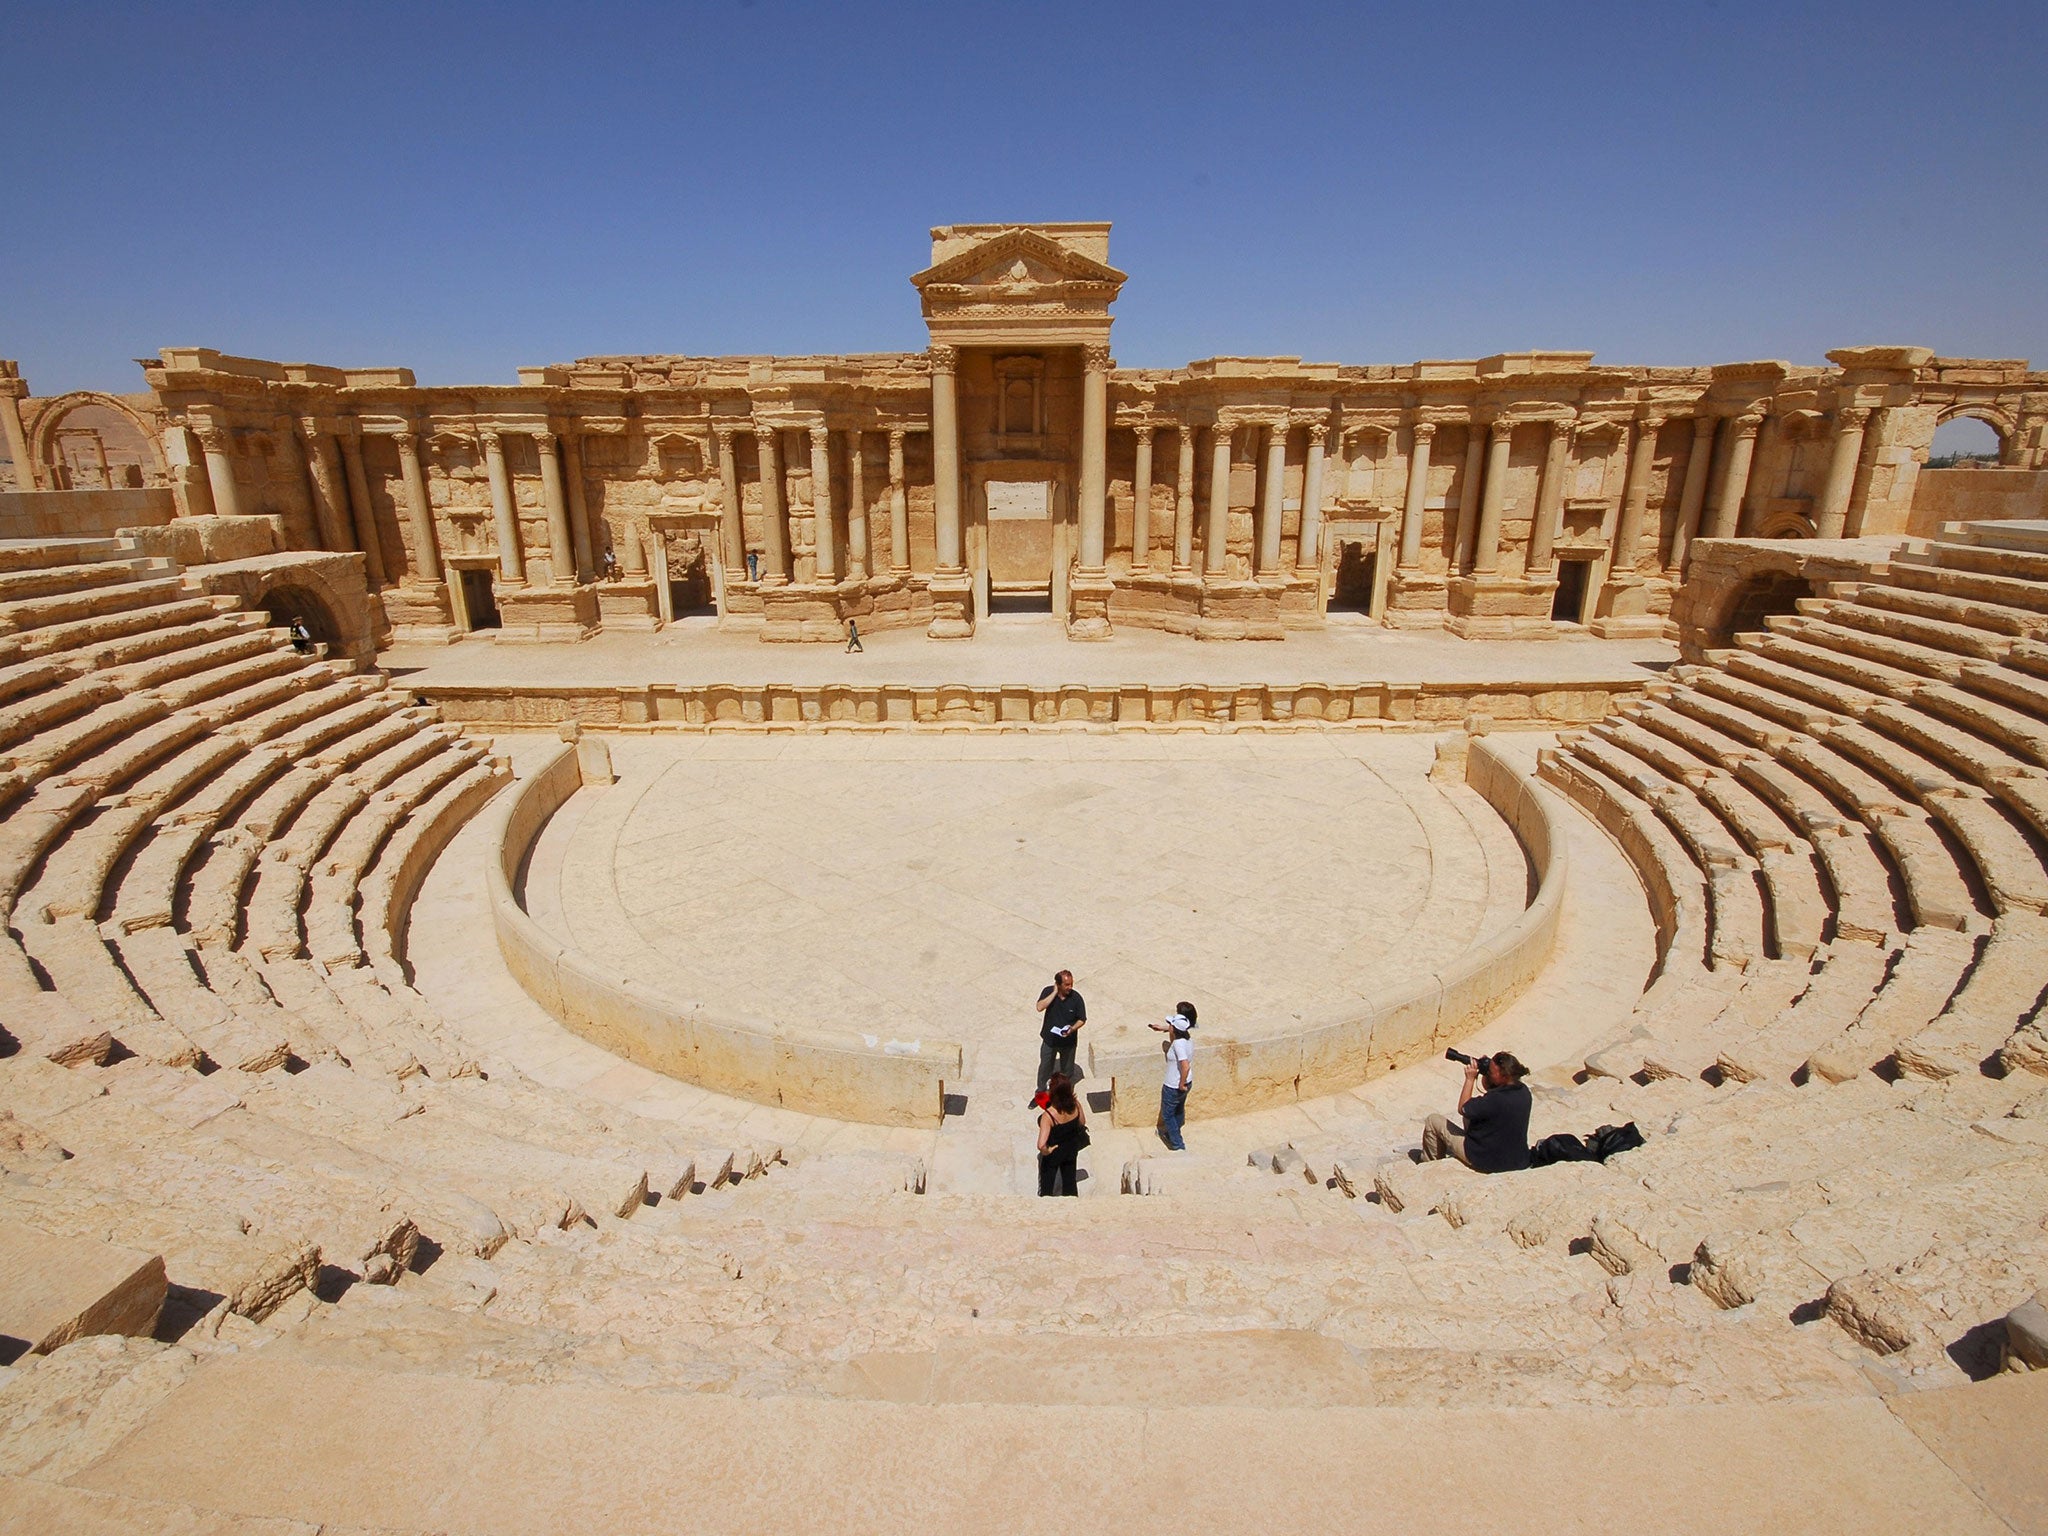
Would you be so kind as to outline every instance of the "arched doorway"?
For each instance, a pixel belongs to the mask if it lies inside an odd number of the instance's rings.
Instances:
[[[31,431],[31,451],[42,483],[49,489],[76,490],[140,488],[165,484],[165,470],[161,452],[150,425],[127,404],[115,397],[94,392],[78,392],[53,399],[39,414]]]
[[[1810,583],[1801,577],[1779,573],[1758,576],[1738,587],[1729,601],[1724,622],[1719,628],[1718,644],[1731,644],[1736,635],[1764,630],[1769,616],[1796,613],[1798,600],[1816,595]]]
[[[2003,460],[2006,446],[2005,437],[1996,424],[1987,417],[1975,414],[1958,413],[1941,422],[1934,433],[1926,466],[1929,470],[1997,467]]]
[[[282,585],[263,594],[259,604],[273,627],[288,629],[294,621],[303,622],[315,643],[326,646],[330,655],[346,655],[343,629],[326,599],[309,588],[297,585]]]

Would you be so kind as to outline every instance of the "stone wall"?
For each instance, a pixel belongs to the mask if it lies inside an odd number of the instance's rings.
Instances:
[[[1311,1020],[1299,1028],[1259,1038],[1202,1038],[1195,1065],[1198,1091],[1189,1098],[1191,1117],[1234,1115],[1339,1092],[1453,1046],[1505,1007],[1529,985],[1550,959],[1568,872],[1563,829],[1551,801],[1499,751],[1477,737],[1467,745],[1467,781],[1511,827],[1529,858],[1538,886],[1529,906],[1507,929],[1458,957],[1442,970],[1389,993],[1367,1011]],[[1111,1081],[1115,1124],[1149,1126],[1157,1113],[1160,1052],[1154,1048],[1101,1052],[1090,1047],[1089,1075]]]
[[[1936,537],[1946,522],[2048,518],[2048,470],[1998,467],[1922,470],[1915,486],[1906,533],[1919,537]]]
[[[713,1091],[811,1114],[884,1125],[935,1126],[943,1119],[946,1082],[961,1078],[961,1050],[957,1043],[922,1039],[913,1051],[899,1051],[851,1032],[828,1031],[788,1022],[775,1025],[725,1017],[603,969],[546,933],[519,905],[513,881],[545,823],[583,785],[577,750],[567,744],[505,798],[489,830],[487,881],[501,953],[521,987],[566,1028],[627,1060]]]
[[[0,538],[107,537],[127,528],[167,525],[176,515],[175,499],[169,489],[121,489],[113,490],[31,491],[0,491]]]

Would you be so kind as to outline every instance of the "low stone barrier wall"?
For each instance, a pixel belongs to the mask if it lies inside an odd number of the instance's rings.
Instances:
[[[1512,828],[1536,871],[1538,888],[1530,904],[1509,928],[1360,1013],[1348,1012],[1265,1037],[1200,1037],[1190,1113],[1203,1117],[1239,1114],[1334,1093],[1436,1054],[1486,1022],[1523,991],[1546,964],[1553,946],[1567,872],[1564,828],[1544,795],[1495,748],[1479,737],[1470,743],[1466,778]],[[1089,1072],[1112,1083],[1115,1124],[1145,1126],[1156,1119],[1162,1056],[1156,1048],[1090,1052]]]
[[[504,797],[488,836],[487,881],[501,954],[524,989],[564,1026],[591,1042],[652,1070],[718,1092],[807,1113],[877,1124],[933,1127],[943,1119],[945,1084],[961,1077],[961,1049],[957,1043],[923,1040],[915,1052],[898,1052],[850,1032],[830,1032],[723,1017],[601,968],[592,958],[562,944],[531,919],[515,898],[516,876],[543,826],[582,785],[576,747],[565,744],[541,770]]]
[[[174,493],[167,488],[122,488],[63,491],[0,492],[0,539],[108,537],[125,528],[169,524],[176,514]]]
[[[571,722],[593,729],[803,728],[816,726],[1043,727],[1114,725],[1124,729],[1234,725],[1361,726],[1441,730],[1477,713],[1504,728],[1553,729],[1595,722],[1644,691],[1643,681],[1620,677],[1595,682],[1427,683],[1414,682],[1067,685],[758,684],[593,686],[420,684],[414,689],[452,721],[479,731],[548,729]]]

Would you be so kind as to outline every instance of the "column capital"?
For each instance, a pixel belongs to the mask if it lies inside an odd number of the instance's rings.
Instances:
[[[1144,443],[1149,443],[1153,441],[1156,429],[1155,425],[1151,423],[1142,423],[1133,426],[1132,430],[1137,441]]]
[[[1306,429],[1311,444],[1320,446],[1327,441],[1329,432],[1329,425],[1327,421],[1317,420],[1307,424]]]
[[[737,434],[743,429],[736,425],[715,423],[712,428],[714,436],[721,450],[729,448]]]
[[[1084,346],[1082,350],[1085,370],[1093,372],[1107,372],[1112,365],[1110,350],[1107,344],[1093,344]]]
[[[210,423],[193,424],[192,429],[205,452],[224,454],[230,451],[229,434],[220,426]]]
[[[1491,439],[1502,440],[1509,438],[1519,423],[1513,418],[1505,416],[1497,416],[1489,424],[1488,431]]]
[[[1565,414],[1546,418],[1545,424],[1553,435],[1562,435],[1568,439],[1577,429],[1579,419],[1576,409]]]
[[[1738,437],[1755,437],[1766,419],[1766,413],[1758,408],[1743,412],[1732,419]]]
[[[502,434],[496,426],[480,426],[477,430],[478,439],[488,453],[502,453]]]
[[[412,460],[417,459],[418,443],[418,433],[414,428],[407,426],[391,434],[402,458]]]
[[[950,345],[935,343],[928,347],[928,356],[933,372],[952,373],[957,365],[957,349]]]
[[[907,433],[905,428],[899,425],[892,425],[886,430],[892,452],[900,452]]]
[[[557,435],[551,424],[528,428],[527,433],[544,453],[555,446]]]
[[[821,422],[812,424],[807,429],[809,438],[815,450],[829,447],[830,426]]]
[[[1656,410],[1646,410],[1638,418],[1637,426],[1640,432],[1646,435],[1654,434],[1661,429],[1667,419],[1666,413]]]
[[[1869,407],[1859,406],[1848,406],[1837,411],[1836,416],[1838,430],[1860,430],[1864,428],[1872,412]]]
[[[1432,420],[1424,419],[1414,423],[1411,429],[1411,434],[1414,441],[1420,443],[1427,443],[1433,440],[1434,435],[1438,428],[1438,424]]]

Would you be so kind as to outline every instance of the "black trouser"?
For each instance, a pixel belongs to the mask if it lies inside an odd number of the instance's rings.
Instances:
[[[1078,1196],[1077,1167],[1078,1149],[1066,1149],[1039,1154],[1039,1196]]]
[[[1051,1075],[1056,1071],[1074,1081],[1078,1081],[1075,1066],[1077,1036],[1070,1035],[1062,1039],[1041,1039],[1041,1048],[1037,1078],[1037,1087],[1041,1092],[1046,1089]]]

